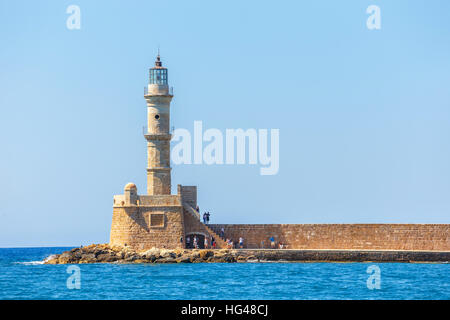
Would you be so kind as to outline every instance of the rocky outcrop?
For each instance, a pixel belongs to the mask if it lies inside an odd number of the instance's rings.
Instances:
[[[93,263],[187,263],[210,262],[234,262],[238,261],[238,256],[235,250],[218,250],[198,249],[194,250],[182,249],[170,250],[153,248],[143,252],[137,252],[127,247],[111,246],[104,244],[96,244],[85,247],[76,248],[58,255],[54,255],[48,258],[43,262],[46,264],[70,264]],[[239,257],[239,260],[243,260],[243,257]]]
[[[274,250],[260,249],[246,250],[220,249],[216,250],[208,249],[177,249],[173,250],[153,248],[143,252],[137,252],[127,247],[113,246],[106,244],[94,244],[89,246],[73,249],[58,255],[53,255],[45,260],[44,264],[70,264],[93,263],[189,263],[212,262],[220,263],[247,262],[268,262],[272,261],[299,262],[321,261],[326,262],[363,262],[367,261],[382,262],[450,262],[450,252],[424,251],[371,251],[363,250],[359,251],[351,250]]]

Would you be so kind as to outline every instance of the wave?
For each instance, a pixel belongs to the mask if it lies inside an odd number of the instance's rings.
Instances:
[[[31,265],[41,265],[45,263],[47,261],[55,257],[57,255],[55,254],[51,254],[43,260],[39,261],[32,261],[18,262],[14,262],[14,264]]]
[[[44,264],[44,261],[28,261],[26,262],[14,262],[14,264],[30,265],[39,265]]]

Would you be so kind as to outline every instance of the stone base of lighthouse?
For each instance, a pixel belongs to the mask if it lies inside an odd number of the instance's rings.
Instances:
[[[124,194],[114,196],[113,214],[110,238],[110,245],[121,246],[126,246],[138,251],[142,251],[150,249],[154,247],[159,248],[168,248],[172,249],[181,248],[185,248],[185,242],[186,236],[193,235],[209,237],[211,231],[199,221],[199,214],[195,210],[197,203],[197,187],[193,186],[184,186],[178,185],[178,193],[175,195],[138,195],[135,184],[128,184],[125,188]]]

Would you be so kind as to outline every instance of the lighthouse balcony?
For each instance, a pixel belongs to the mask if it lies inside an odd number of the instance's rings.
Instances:
[[[166,85],[151,84],[151,85],[144,87],[144,97],[147,96],[173,96],[173,87],[170,87],[170,88]],[[150,86],[150,91],[149,89]]]
[[[172,133],[173,129],[167,133],[152,133],[148,132],[148,127],[144,126],[143,129],[143,134],[147,141],[148,140],[171,140],[172,136]]]

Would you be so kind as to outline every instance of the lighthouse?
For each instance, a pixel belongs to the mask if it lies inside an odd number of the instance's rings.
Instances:
[[[113,211],[109,245],[128,247],[139,251],[154,248],[183,248],[187,246],[186,239],[197,237],[201,248],[206,237],[211,244],[211,239],[215,238],[219,247],[224,247],[225,243],[207,226],[200,222],[200,216],[197,210],[197,187],[178,184],[176,194],[171,194],[170,142],[171,138],[170,127],[170,106],[173,96],[168,83],[168,69],[162,66],[161,58],[158,52],[154,66],[149,69],[149,81],[144,91],[147,110],[147,125],[144,131],[144,135],[147,145],[147,194],[139,194],[137,185],[131,182],[126,184],[122,194],[113,195]]]
[[[145,138],[147,141],[147,155],[148,159],[147,168],[147,195],[167,195],[171,194],[171,179],[170,156],[170,142],[171,138],[170,129],[170,104],[173,96],[169,90],[168,79],[168,69],[162,66],[160,55],[158,54],[154,67],[150,68],[149,73],[149,83],[147,89],[144,94],[147,106],[147,127],[144,133]]]

